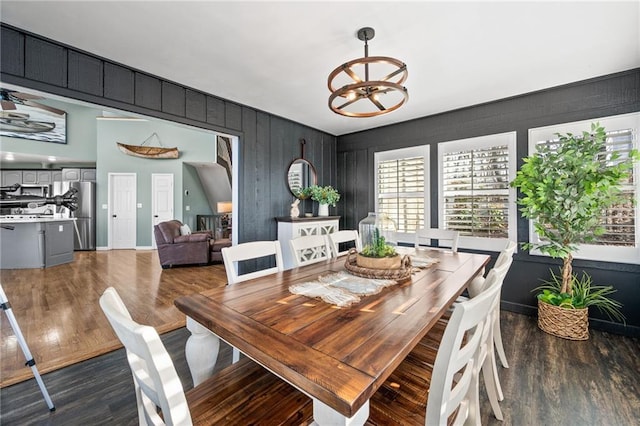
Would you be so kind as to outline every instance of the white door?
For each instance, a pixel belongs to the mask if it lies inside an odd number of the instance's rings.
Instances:
[[[152,245],[154,249],[156,246],[155,237],[153,231],[153,227],[158,223],[174,219],[174,197],[173,186],[174,178],[173,174],[154,174],[152,176],[152,232]]]
[[[136,173],[109,173],[109,247],[113,249],[131,249],[136,247]]]

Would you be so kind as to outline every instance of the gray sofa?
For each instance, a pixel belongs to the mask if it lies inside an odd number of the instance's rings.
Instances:
[[[229,239],[214,241],[212,231],[200,231],[194,232],[189,235],[181,235],[180,229],[183,224],[177,220],[169,220],[171,221],[162,222],[154,226],[154,233],[161,266],[165,269],[177,265],[199,264],[204,265],[208,264],[212,261],[222,261],[220,250],[223,247],[231,245]]]

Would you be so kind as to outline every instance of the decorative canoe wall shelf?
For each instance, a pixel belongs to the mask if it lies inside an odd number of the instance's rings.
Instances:
[[[177,147],[164,147],[158,135],[155,132],[139,145],[132,145],[116,142],[119,149],[124,153],[128,155],[144,158],[155,159],[177,159],[179,156],[179,151]],[[144,145],[147,143],[155,137],[160,146],[156,146]]]

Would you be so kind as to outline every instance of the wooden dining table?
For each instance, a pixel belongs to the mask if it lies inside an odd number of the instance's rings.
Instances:
[[[489,260],[487,255],[445,251],[405,249],[405,253],[438,259],[432,266],[415,270],[409,279],[387,288],[376,294],[362,297],[360,302],[341,308],[317,299],[290,293],[290,285],[317,280],[319,276],[345,270],[345,256],[178,298],[174,303],[187,317],[187,326],[191,332],[185,349],[187,360],[196,384],[212,374],[219,348],[220,338],[312,398],[314,406],[314,421],[319,425],[364,424],[369,415],[369,399],[477,275],[481,274]]]

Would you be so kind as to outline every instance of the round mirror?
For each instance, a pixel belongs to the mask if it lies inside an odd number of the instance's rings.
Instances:
[[[316,184],[316,172],[314,166],[306,160],[302,158],[299,158],[292,161],[288,169],[287,176],[287,182],[289,189],[293,195],[297,197],[297,193],[302,189]]]

